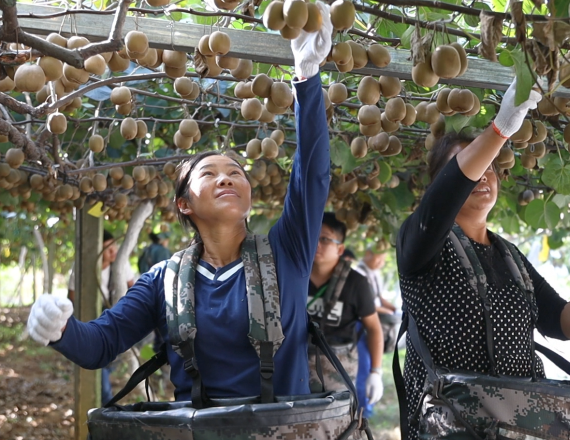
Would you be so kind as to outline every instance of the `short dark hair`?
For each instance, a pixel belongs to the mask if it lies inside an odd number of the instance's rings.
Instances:
[[[347,228],[345,224],[337,219],[335,213],[331,212],[325,212],[323,215],[322,225],[326,225],[330,228],[341,238],[340,242],[344,242],[346,237]]]
[[[355,260],[356,258],[356,256],[352,250],[346,247],[342,255],[343,258],[346,258]]]
[[[428,172],[431,183],[435,178],[448,162],[450,158],[449,155],[452,149],[464,143],[470,144],[475,138],[464,133],[450,132],[436,140],[428,156]]]
[[[236,159],[217,150],[211,150],[194,154],[190,158],[180,162],[176,169],[177,177],[175,188],[175,207],[178,219],[181,225],[186,228],[190,227],[196,231],[198,231],[196,226],[189,216],[182,213],[178,207],[178,199],[189,198],[188,189],[189,180],[192,172],[198,163],[204,159],[211,156],[224,156],[233,160],[241,169],[244,173],[246,178],[249,180],[248,174],[240,163]]]
[[[159,236],[156,234],[152,232],[148,234],[151,241],[155,244],[158,244],[160,240]]]
[[[114,240],[114,237],[112,233],[107,230],[104,230],[103,235],[103,243],[110,240]]]

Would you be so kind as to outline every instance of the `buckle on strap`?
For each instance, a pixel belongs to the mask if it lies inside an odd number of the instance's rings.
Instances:
[[[194,378],[198,375],[199,375],[199,373],[196,362],[195,363],[195,358],[190,358],[192,359],[188,359],[184,360],[183,365],[184,370]]]
[[[274,364],[273,360],[267,361],[261,360],[260,363],[260,374],[263,379],[271,379],[274,371]]]

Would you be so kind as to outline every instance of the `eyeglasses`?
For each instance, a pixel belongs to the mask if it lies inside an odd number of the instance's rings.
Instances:
[[[320,236],[318,240],[320,244],[324,246],[328,245],[332,243],[339,245],[343,244],[342,243],[341,241],[324,236]]]

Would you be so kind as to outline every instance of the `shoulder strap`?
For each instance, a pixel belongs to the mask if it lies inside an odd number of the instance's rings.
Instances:
[[[321,322],[324,328],[327,317],[335,305],[342,292],[351,268],[350,263],[345,259],[341,257],[338,262],[329,281],[327,288],[323,297],[323,303],[324,309]]]
[[[276,271],[268,236],[255,236],[249,233],[242,244],[241,253],[246,279],[249,317],[250,324],[248,336],[260,359],[261,401],[265,403],[274,401],[272,377],[274,369],[273,357],[284,339],[281,323],[279,295]],[[197,330],[196,325],[194,289],[196,268],[203,248],[202,242],[198,242],[184,251],[175,254],[168,262],[165,277],[165,292],[170,341],[175,351],[184,358],[184,367],[193,379],[192,395],[193,405],[197,408],[207,406],[208,401],[195,358],[194,342]]]
[[[493,330],[490,315],[491,304],[487,296],[487,279],[476,253],[469,239],[458,225],[454,224],[450,232],[449,236],[454,246],[456,252],[463,267],[468,280],[471,286],[479,295],[483,303],[483,311],[486,329],[486,342],[490,365],[491,374],[496,376],[495,352],[493,340]]]

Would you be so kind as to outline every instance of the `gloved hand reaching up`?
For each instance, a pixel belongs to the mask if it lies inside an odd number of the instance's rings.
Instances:
[[[504,138],[509,138],[519,130],[527,114],[529,109],[535,109],[542,97],[538,91],[531,90],[529,98],[518,106],[515,106],[516,82],[515,78],[504,95],[502,101],[499,111],[493,123],[493,128],[498,135]]]
[[[310,34],[302,29],[299,36],[291,41],[291,45],[295,61],[295,73],[298,78],[310,78],[314,76],[318,73],[320,64],[330,52],[331,46],[332,31],[333,29],[330,17],[330,6],[318,0],[316,4],[322,16],[322,28],[318,31]]]
[[[66,325],[69,318],[73,313],[73,304],[69,299],[57,297],[49,294],[43,294],[32,306],[28,320],[27,328],[29,333],[32,338],[44,346],[49,344],[49,342],[55,342],[62,338],[62,332]]]

